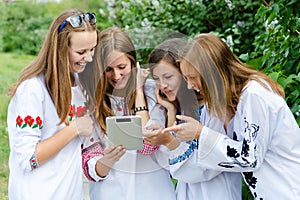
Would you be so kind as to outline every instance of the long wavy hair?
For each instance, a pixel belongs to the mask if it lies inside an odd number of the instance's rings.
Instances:
[[[182,48],[186,45],[186,41],[181,38],[173,38],[163,42],[153,49],[149,56],[148,61],[151,75],[153,75],[153,71],[159,62],[164,61],[168,63],[181,73],[180,66],[180,59],[182,56]],[[187,83],[182,76],[181,84],[178,92],[176,95],[176,100],[172,102],[176,109],[180,111],[184,111],[184,115],[191,116],[197,119],[196,110],[198,106],[196,95],[193,90],[187,89]],[[167,101],[169,101],[166,96],[161,97]]]
[[[70,16],[84,13],[83,11],[75,9],[63,11],[52,23],[47,35],[37,56],[28,66],[23,69],[16,83],[10,89],[9,93],[12,97],[14,95],[19,85],[24,81],[41,74],[45,75],[45,83],[49,93],[56,107],[57,114],[61,120],[59,124],[64,123],[62,122],[68,123],[66,119],[69,113],[69,106],[72,96],[71,89],[74,78],[70,72],[68,50],[70,45],[71,33],[74,32],[93,31],[97,31],[96,24],[91,25],[84,20],[82,25],[78,28],[74,28],[68,23],[59,33],[58,30],[59,26]]]
[[[283,97],[284,97],[284,91],[282,87],[265,74],[254,69],[240,61],[233,53],[227,45],[219,38],[211,34],[199,34],[186,46],[185,51],[184,61],[186,61],[199,72],[201,82],[204,95],[204,102],[206,102],[208,107],[208,111],[214,115],[222,119],[225,119],[226,110],[228,109],[235,113],[242,93],[244,88],[249,81],[254,80],[261,84],[265,88],[274,92]]]
[[[100,66],[101,72],[98,84],[96,90],[96,108],[95,117],[104,133],[106,134],[106,125],[105,121],[106,117],[115,115],[111,107],[110,98],[108,98],[112,95],[114,88],[108,81],[105,73],[107,65],[107,59],[110,54],[114,51],[118,52],[123,53],[128,57],[131,62],[131,71],[130,77],[124,89],[126,94],[125,99],[129,109],[131,110],[134,109],[135,103],[136,91],[136,51],[131,39],[128,34],[121,29],[117,27],[113,27],[104,30],[100,32],[99,40],[99,44],[97,47],[97,51],[99,53],[95,56],[99,56],[100,60]]]

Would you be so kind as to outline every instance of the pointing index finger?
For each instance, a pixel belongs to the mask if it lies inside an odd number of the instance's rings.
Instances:
[[[171,126],[167,128],[163,129],[162,133],[169,132],[173,132],[171,131],[175,132],[179,130],[181,130],[181,129],[180,125],[173,125],[175,126]]]

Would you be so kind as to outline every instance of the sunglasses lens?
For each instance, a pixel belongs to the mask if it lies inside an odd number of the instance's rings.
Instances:
[[[96,22],[96,17],[94,13],[87,12],[89,13],[85,13],[84,18],[88,21],[89,21],[90,24],[95,24]]]
[[[82,17],[79,15],[74,15],[76,16],[71,16],[69,22],[72,26],[72,27],[77,28],[81,26],[83,18],[82,20]]]
[[[81,26],[83,21],[84,20],[88,21],[91,25],[94,25],[96,22],[96,17],[94,13],[89,12],[87,13],[78,15],[74,15],[69,17],[59,26],[58,31],[59,33],[64,28],[67,22],[69,22],[73,28],[77,28]]]

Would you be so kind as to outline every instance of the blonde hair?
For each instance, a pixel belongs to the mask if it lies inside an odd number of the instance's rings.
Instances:
[[[105,72],[107,65],[107,59],[110,54],[114,51],[124,53],[128,57],[131,62],[131,77],[126,84],[125,93],[126,94],[125,99],[129,109],[134,109],[135,103],[136,91],[135,93],[136,83],[136,70],[132,70],[136,68],[136,51],[134,46],[128,34],[121,29],[117,27],[113,27],[104,30],[100,32],[99,40],[99,44],[97,47],[97,51],[100,57],[100,68],[102,73],[100,76],[98,84],[96,90],[96,109],[95,116],[102,129],[105,134],[106,132],[106,126],[105,121],[106,117],[115,115],[111,107],[110,101],[110,97],[112,93],[114,88],[109,83],[105,74]]]
[[[59,33],[58,30],[59,26],[70,16],[83,13],[85,12],[75,9],[71,9],[63,12],[53,21],[39,53],[33,62],[23,69],[16,83],[10,89],[9,93],[12,97],[14,95],[19,85],[24,81],[44,73],[45,79],[45,83],[49,93],[56,107],[57,113],[60,119],[60,124],[64,122],[68,123],[66,120],[69,113],[69,105],[71,102],[72,95],[71,91],[72,83],[74,79],[70,72],[68,51],[70,44],[71,34],[72,32],[93,31],[97,31],[96,23],[92,25],[84,20],[82,26],[78,28],[74,28],[68,23]]]
[[[234,114],[235,112],[243,89],[250,80],[254,80],[260,83],[264,87],[269,90],[271,90],[284,98],[284,92],[283,88],[269,77],[261,72],[258,71],[243,63],[237,58],[226,44],[226,43],[217,37],[211,34],[198,34],[189,44],[186,49],[184,60],[186,61],[199,72],[199,74],[204,94],[204,100],[208,106],[208,111],[219,118],[224,119],[227,109],[230,109]]]

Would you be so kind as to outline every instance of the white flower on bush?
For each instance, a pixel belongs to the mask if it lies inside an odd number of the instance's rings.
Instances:
[[[225,0],[226,4],[227,2],[227,6],[228,6],[230,10],[233,10],[235,6],[234,6],[230,0]]]

